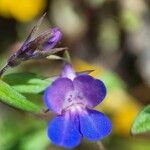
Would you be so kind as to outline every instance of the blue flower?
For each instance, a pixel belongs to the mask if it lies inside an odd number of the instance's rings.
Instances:
[[[105,98],[106,94],[106,88],[103,82],[92,77],[86,74],[77,75],[70,64],[66,64],[59,78],[54,81],[46,90],[44,94],[44,101],[47,107],[52,111],[58,115],[52,119],[48,126],[48,135],[52,143],[56,145],[68,148],[73,148],[80,144],[81,138],[85,138],[91,141],[95,141],[100,140],[107,136],[111,133],[112,127],[111,120],[102,113],[91,109],[98,105]]]

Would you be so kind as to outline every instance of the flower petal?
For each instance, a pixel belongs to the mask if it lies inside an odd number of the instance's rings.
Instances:
[[[92,110],[88,109],[87,112],[87,114],[85,113],[79,115],[80,126],[80,130],[83,135],[83,136],[92,141],[99,140],[100,140],[105,137],[109,135],[111,132],[112,128],[112,124],[108,117],[106,116],[102,113],[95,110]]]
[[[71,116],[68,115],[70,114],[63,114],[65,115],[58,116],[53,119],[49,124],[48,129],[48,135],[52,143],[54,144],[68,148],[72,148],[78,145],[79,145],[81,139],[81,135],[79,131],[79,128],[78,129],[77,126],[79,127],[79,124],[78,120],[77,118],[73,118],[72,120]]]
[[[44,94],[44,101],[47,107],[51,110],[59,114],[60,114],[63,108],[63,104],[65,100],[65,97],[68,92],[73,90],[73,84],[71,80],[67,78],[59,78],[53,82],[50,87],[47,88]]]
[[[72,65],[67,63],[67,65],[66,63],[61,74],[61,77],[66,77],[72,80],[76,77],[76,74],[72,66]]]
[[[89,107],[94,107],[100,103],[104,98],[106,95],[106,88],[104,84],[101,80],[94,79],[94,78],[88,75],[81,75],[77,77],[76,77],[73,82],[74,85],[76,90],[77,90],[81,98],[82,95],[82,99],[85,100],[86,105]]]
[[[51,29],[52,35],[46,43],[45,42],[44,50],[48,50],[54,48],[59,41],[61,40],[62,36],[62,34],[60,30],[58,30],[60,29],[56,27]]]

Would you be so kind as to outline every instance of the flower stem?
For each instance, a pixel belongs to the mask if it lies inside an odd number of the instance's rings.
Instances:
[[[98,146],[99,150],[106,150],[103,144],[101,144],[103,143],[99,141],[97,142],[96,142]]]

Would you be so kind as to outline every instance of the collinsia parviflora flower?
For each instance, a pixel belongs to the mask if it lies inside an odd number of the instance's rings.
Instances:
[[[76,74],[71,65],[70,64],[66,64],[59,78],[56,79],[46,90],[44,94],[44,101],[47,107],[53,112],[58,115],[49,122],[48,129],[48,135],[52,143],[63,147],[70,148],[77,147],[75,146],[79,145],[82,138],[85,138],[91,141],[95,141],[100,140],[109,135],[112,129],[112,125],[110,119],[102,113],[92,109],[100,103],[102,102],[106,95],[106,88],[104,84],[101,80],[96,79],[89,75],[85,74]]]
[[[35,38],[33,37],[35,33],[38,29],[40,24],[41,24],[43,19],[45,15],[45,13],[38,22],[37,25],[34,26],[31,32],[24,43],[20,49],[11,56],[10,57],[5,67],[0,71],[0,75],[2,75],[7,68],[10,67],[14,67],[18,65],[23,61],[25,61],[31,59],[37,59],[46,57],[52,54],[54,54],[60,51],[62,51],[66,49],[67,48],[54,48],[61,39],[62,38],[62,34],[60,30],[56,27],[48,30],[36,37]]]

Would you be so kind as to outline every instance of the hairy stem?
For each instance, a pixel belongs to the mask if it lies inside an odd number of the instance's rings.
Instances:
[[[0,71],[0,76],[1,78],[4,73],[9,67],[9,65],[7,63]]]

